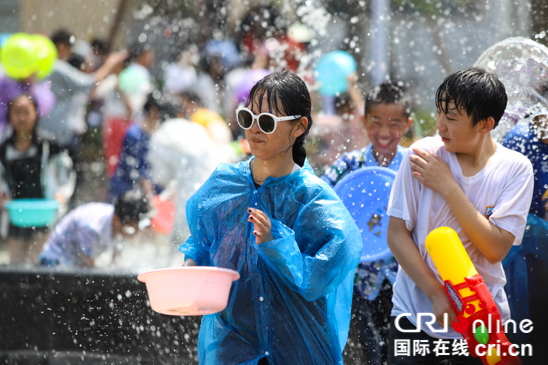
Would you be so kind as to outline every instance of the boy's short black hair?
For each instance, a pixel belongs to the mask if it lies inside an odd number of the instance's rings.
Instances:
[[[125,225],[134,222],[140,221],[149,211],[149,204],[145,195],[139,190],[131,190],[117,199],[114,204],[114,214],[118,216],[122,224]]]
[[[91,47],[93,51],[97,54],[101,54],[107,51],[107,44],[103,39],[99,38],[94,38],[91,43]]]
[[[63,43],[73,46],[76,40],[73,34],[68,31],[65,29],[58,29],[52,34],[50,38],[55,45],[63,44]]]
[[[406,120],[411,115],[411,99],[404,88],[398,84],[388,81],[387,81],[370,90],[365,97],[365,108],[364,112],[366,116],[370,111],[372,105],[377,104],[396,104],[404,107],[404,113]]]
[[[67,62],[78,70],[83,71],[85,70],[85,62],[86,62],[85,58],[81,55],[77,53],[72,53],[67,61]]]
[[[202,106],[203,102],[201,98],[198,93],[193,90],[186,90],[179,93],[180,96],[185,98],[193,104],[200,106]]]
[[[335,99],[335,109],[338,115],[339,114],[349,109],[354,109],[354,104],[350,95],[348,92],[343,92],[343,93],[336,96]]]
[[[136,41],[129,46],[129,50],[130,54],[129,58],[133,61],[141,55],[145,53],[146,52],[151,51],[153,50],[150,44],[138,41]]]
[[[498,125],[499,121],[503,115],[507,104],[507,95],[503,84],[496,75],[478,67],[470,67],[465,69],[458,71],[448,76],[439,87],[436,93],[435,100],[437,109],[447,114],[449,106],[449,102],[453,101],[457,110],[462,114],[463,110],[471,118],[473,127],[481,121],[492,117],[495,122],[493,129]]]
[[[158,118],[162,121],[169,119],[176,118],[182,107],[180,99],[169,93],[156,90],[147,96],[147,99],[143,108],[144,111],[148,114],[153,106],[158,109]]]

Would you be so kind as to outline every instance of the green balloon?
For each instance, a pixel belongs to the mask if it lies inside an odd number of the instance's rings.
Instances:
[[[37,66],[36,71],[38,79],[43,79],[47,77],[52,71],[54,67],[55,63],[57,59],[57,50],[53,42],[47,37],[43,35],[39,34],[35,34],[31,36],[33,41],[36,53],[37,62]]]
[[[36,71],[37,61],[34,43],[30,35],[23,33],[15,33],[9,37],[3,45],[0,51],[0,58],[2,61],[5,73],[10,77],[16,79],[23,79],[28,77]]]
[[[141,91],[142,89],[147,87],[149,81],[147,73],[139,68],[130,66],[120,72],[119,77],[119,86],[120,90],[129,94]]]
[[[489,339],[489,334],[486,327],[482,324],[475,329],[474,334],[475,339],[476,337],[477,342],[484,345],[488,343]]]

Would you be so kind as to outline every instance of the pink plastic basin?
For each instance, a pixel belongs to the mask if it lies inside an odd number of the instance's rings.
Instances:
[[[233,270],[215,267],[195,266],[177,268],[159,269],[143,273],[138,276],[138,280],[145,282],[151,307],[155,311],[162,314],[180,316],[204,315],[218,312],[226,308],[232,282],[239,279],[239,273]]]

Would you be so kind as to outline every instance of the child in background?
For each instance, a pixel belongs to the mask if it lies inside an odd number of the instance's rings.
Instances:
[[[40,254],[40,264],[46,266],[55,266],[62,265],[67,266],[94,267],[96,257],[110,249],[113,249],[113,262],[120,251],[124,236],[132,235],[138,228],[138,223],[149,211],[148,201],[140,191],[134,190],[127,193],[119,199],[113,205],[104,203],[91,203],[85,204],[75,209],[65,216],[55,227],[48,241]]]
[[[38,110],[36,102],[31,96],[23,94],[16,97],[9,102],[7,112],[9,122],[7,139],[0,145],[0,176],[2,185],[0,189],[0,204],[9,199],[25,199],[29,198],[46,199],[56,199],[60,202],[62,211],[66,208],[66,204],[74,191],[76,177],[70,157],[42,131],[37,130],[38,116]],[[10,224],[8,230],[8,243],[11,263],[37,262],[39,253],[47,237],[48,227],[18,227]]]
[[[393,305],[389,344],[389,364],[416,364],[450,362],[454,364],[480,364],[481,360],[455,349],[455,342],[463,339],[449,324],[447,331],[442,330],[444,315],[448,313],[448,324],[457,316],[446,294],[442,280],[425,247],[426,236],[434,229],[444,226],[456,231],[475,267],[484,280],[498,308],[503,324],[511,318],[504,287],[506,281],[501,262],[512,246],[521,244],[533,190],[533,172],[531,164],[523,155],[510,150],[495,142],[489,133],[496,127],[506,108],[507,98],[504,86],[496,76],[478,68],[472,67],[454,73],[446,78],[437,91],[435,99],[438,115],[436,123],[439,136],[425,138],[413,144],[405,154],[392,189],[388,209],[389,216],[388,245],[400,265],[393,291]],[[429,350],[405,354],[397,351],[395,344],[403,342],[421,345]],[[432,317],[423,316],[420,323],[418,314],[433,314],[438,323],[428,324]],[[444,354],[432,351],[442,343],[448,351]]]
[[[348,90],[337,96],[331,96],[321,95],[322,101],[322,112],[315,117],[316,123],[311,131],[311,135],[313,142],[312,146],[307,147],[311,152],[310,162],[318,176],[320,176],[345,153],[355,150],[361,149],[370,144],[370,140],[367,136],[366,132],[363,128],[364,108],[365,103],[363,95],[357,86],[357,74],[348,75]]]
[[[362,149],[346,153],[327,170],[321,179],[333,186],[343,177],[349,173],[362,167],[373,166],[386,167],[394,171],[398,170],[405,151],[399,144],[402,137],[408,130],[412,122],[410,115],[410,99],[401,88],[394,83],[386,82],[374,88],[366,95],[365,106],[365,114],[362,118],[364,128],[372,144]],[[370,263],[360,263],[356,271],[351,326],[359,332],[359,339],[364,352],[364,359],[369,364],[384,364],[387,359],[387,352],[388,332],[390,319],[392,288],[396,276],[397,266],[395,259],[391,258]]]
[[[109,200],[111,203],[130,190],[143,188],[150,199],[161,191],[160,187],[154,184],[150,171],[150,166],[146,157],[148,153],[151,135],[158,129],[162,122],[168,119],[175,118],[180,110],[181,106],[177,98],[167,93],[162,93],[158,90],[148,95],[144,108],[145,120],[134,123],[127,131],[124,138],[119,162],[114,175],[109,182]]]
[[[191,91],[186,91],[179,94],[182,104],[185,118],[190,121],[202,125],[207,131],[210,137],[215,144],[220,145],[230,143],[232,140],[232,133],[229,127],[222,117],[217,113],[204,107],[198,94]]]

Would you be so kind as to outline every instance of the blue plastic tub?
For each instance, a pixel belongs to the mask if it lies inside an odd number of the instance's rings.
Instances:
[[[392,185],[396,176],[395,172],[387,168],[381,167],[364,167],[350,173],[342,179],[335,185],[334,189],[351,215],[360,230],[363,244],[363,249],[360,262],[372,262],[390,257],[392,254],[387,243],[387,233],[389,217],[386,212]]]
[[[13,225],[20,227],[42,227],[47,226],[54,222],[59,205],[58,200],[34,199],[16,199],[5,203],[9,213],[10,221]]]

